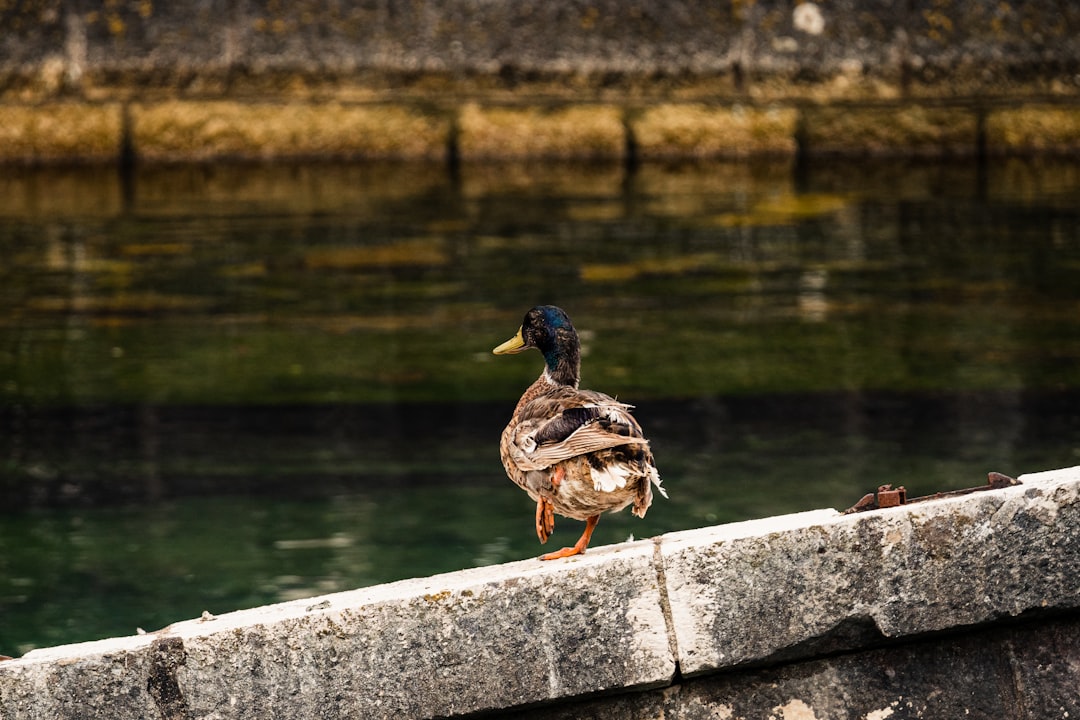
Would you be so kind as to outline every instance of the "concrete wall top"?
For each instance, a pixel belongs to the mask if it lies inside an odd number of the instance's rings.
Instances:
[[[839,82],[829,93],[859,88],[871,93],[918,89],[934,94],[1008,93],[1017,89],[1076,92],[1080,87],[1080,5],[1060,0],[986,3],[981,0],[832,0],[811,3],[783,0],[719,3],[702,0],[591,0],[587,2],[536,2],[532,0],[448,0],[440,3],[391,0],[280,3],[270,0],[151,3],[35,1],[0,8],[0,92],[52,95],[145,92],[155,89],[204,95],[234,94],[241,88],[287,94],[316,86],[339,87],[343,81],[374,89],[394,87],[437,92],[440,74],[454,89],[505,87],[551,82],[552,92],[603,91],[626,81],[643,94],[678,92],[705,80],[705,91],[805,93],[817,84]]]
[[[738,666],[770,664],[883,644],[948,629],[977,627],[1005,618],[1080,609],[1080,467],[1021,476],[1022,485],[850,515],[824,510],[676,533],[649,540],[592,549],[586,555],[559,562],[526,561],[435,576],[181,622],[151,634],[32,651],[20,659],[0,663],[0,718],[214,717],[219,718],[443,717],[671,684],[678,671],[686,677]]]

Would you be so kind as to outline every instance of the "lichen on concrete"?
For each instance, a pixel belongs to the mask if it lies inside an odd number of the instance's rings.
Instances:
[[[1057,152],[1080,152],[1080,108],[1040,105],[1025,105],[1020,107],[998,109],[988,113],[986,121],[986,145],[994,151],[1004,153]]]
[[[805,150],[812,153],[839,153],[896,154],[931,156],[946,155],[974,155],[978,150],[978,115],[973,109],[964,107],[943,107],[914,104],[905,104],[900,106],[854,107],[832,106],[805,108],[803,123],[803,142]]]
[[[0,162],[44,162],[75,158],[84,161],[114,161],[120,158],[123,131],[122,107],[119,103],[91,104],[80,102],[55,102],[38,105],[0,105]]]
[[[726,528],[670,534],[663,546],[672,612],[680,629],[679,645],[681,672],[691,675],[730,666],[774,661],[816,652],[834,652],[902,637],[988,622],[1047,607],[1080,608],[1080,588],[1073,579],[1080,574],[1080,539],[1069,529],[1080,522],[1080,484],[1062,486],[1023,486],[912,505],[901,512],[883,511],[832,518],[818,514],[788,516],[796,525],[787,532],[758,532],[732,537]],[[770,618],[768,624],[745,622],[745,618]],[[703,535],[716,532],[716,540],[710,544]]]
[[[795,153],[798,112],[792,107],[769,107],[761,108],[741,105],[716,107],[697,103],[666,103],[648,107],[642,111],[630,122],[638,154],[642,159],[673,157],[741,157],[766,154],[782,155]]]
[[[620,108],[609,105],[567,105],[555,107],[490,107],[470,102],[461,108],[458,121],[458,149],[462,159],[550,158],[563,159],[574,158],[607,159],[623,157],[626,145],[625,129]]]
[[[448,119],[403,107],[330,103],[249,103],[230,101],[201,102],[187,99],[134,105],[132,112],[132,144],[137,155],[148,160],[202,160],[214,158],[273,158],[287,157],[440,159],[446,154],[449,129]]]

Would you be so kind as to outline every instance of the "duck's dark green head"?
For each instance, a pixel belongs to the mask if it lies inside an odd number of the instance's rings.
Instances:
[[[549,376],[555,381],[576,387],[579,375],[580,359],[580,345],[577,333],[570,319],[562,309],[554,306],[545,305],[535,307],[526,313],[521,326],[515,336],[494,349],[493,354],[507,354],[516,353],[529,348],[536,348],[544,355]]]

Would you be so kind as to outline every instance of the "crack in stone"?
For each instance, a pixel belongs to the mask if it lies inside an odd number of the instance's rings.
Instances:
[[[673,682],[677,682],[681,677],[680,659],[674,621],[668,591],[665,567],[661,548],[662,539],[658,537],[653,540],[654,547],[653,552],[653,564],[656,572],[662,613],[663,614],[668,641],[668,647],[674,661],[674,671]]]

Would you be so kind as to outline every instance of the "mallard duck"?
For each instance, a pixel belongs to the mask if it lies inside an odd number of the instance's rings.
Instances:
[[[501,437],[500,455],[508,476],[536,502],[536,533],[543,544],[553,532],[555,513],[587,523],[576,545],[540,556],[543,561],[581,554],[586,550],[601,513],[620,510],[632,504],[632,514],[643,518],[651,504],[653,486],[666,497],[649,445],[639,424],[630,413],[632,407],[600,392],[579,389],[580,363],[580,339],[571,321],[564,311],[554,306],[537,306],[528,311],[516,335],[492,350],[497,355],[517,353],[529,348],[538,348],[545,360],[545,368],[537,380],[523,393]]]

